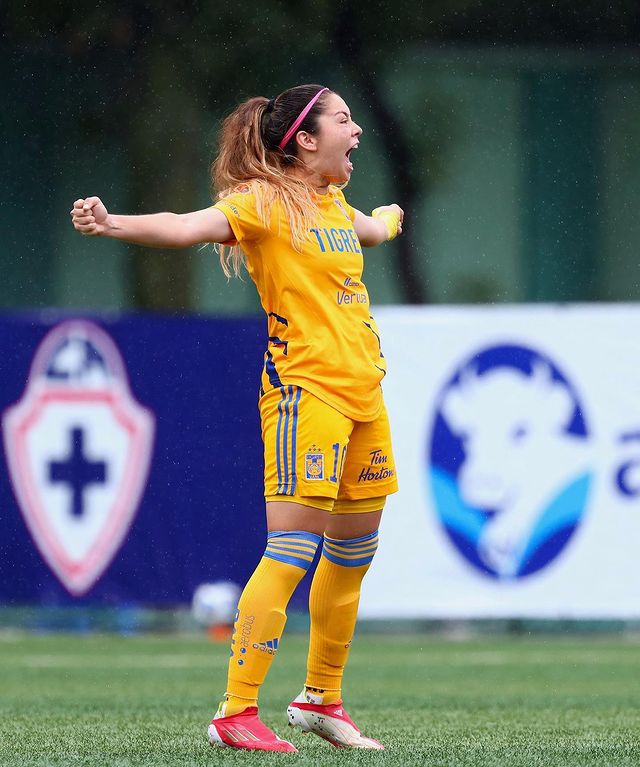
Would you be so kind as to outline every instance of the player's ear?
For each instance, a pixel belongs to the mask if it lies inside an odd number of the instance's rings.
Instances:
[[[299,131],[296,136],[296,141],[301,148],[313,152],[317,151],[317,137],[312,134],[305,131]]]

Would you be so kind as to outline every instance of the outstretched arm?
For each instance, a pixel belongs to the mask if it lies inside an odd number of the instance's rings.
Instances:
[[[361,244],[366,247],[378,245],[402,233],[402,225],[404,212],[396,203],[388,206],[382,206],[375,209],[369,217],[356,209],[355,213],[354,226]]]
[[[168,248],[182,248],[205,242],[226,242],[234,239],[234,235],[226,218],[222,212],[214,208],[208,208],[190,213],[178,214],[166,212],[147,215],[124,215],[110,214],[98,196],[76,200],[71,211],[73,227],[82,234],[90,236],[105,236],[145,246]]]

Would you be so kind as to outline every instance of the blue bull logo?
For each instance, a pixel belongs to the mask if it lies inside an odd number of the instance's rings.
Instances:
[[[545,567],[563,551],[580,523],[585,510],[592,477],[591,444],[582,408],[575,390],[553,362],[532,349],[518,346],[501,346],[485,349],[459,367],[440,392],[428,453],[430,483],[439,517],[451,541],[470,564],[492,577],[511,579],[527,576]]]

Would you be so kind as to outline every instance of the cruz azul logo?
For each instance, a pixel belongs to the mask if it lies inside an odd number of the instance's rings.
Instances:
[[[5,411],[2,422],[4,445],[14,492],[28,528],[43,558],[70,593],[77,596],[86,593],[101,576],[120,546],[130,527],[146,483],[152,450],[154,417],[133,399],[120,353],[111,338],[95,324],[80,319],[61,323],[49,332],[36,351],[22,399]]]
[[[520,346],[497,346],[485,349],[462,363],[440,391],[428,452],[429,480],[439,518],[450,540],[469,563],[491,577],[513,579],[524,577],[544,568],[561,553],[577,529],[584,514],[593,476],[591,439],[578,393],[553,361],[535,350]]]

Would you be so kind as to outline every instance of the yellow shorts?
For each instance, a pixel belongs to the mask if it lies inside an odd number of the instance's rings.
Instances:
[[[304,389],[292,384],[265,392],[259,402],[265,458],[265,496],[267,500],[289,500],[341,513],[347,511],[374,511],[369,507],[373,500],[377,510],[384,505],[384,498],[398,489],[387,411],[384,406],[379,416],[372,422],[355,422]]]

